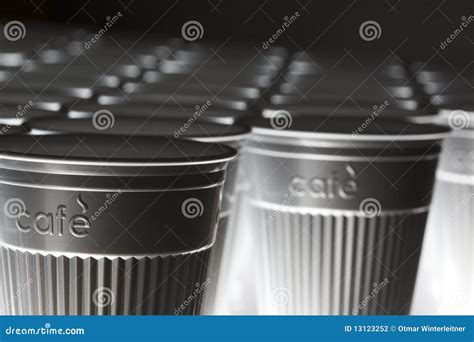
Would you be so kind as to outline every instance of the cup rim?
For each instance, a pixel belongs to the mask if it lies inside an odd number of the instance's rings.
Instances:
[[[152,167],[195,166],[224,163],[235,158],[237,152],[232,148],[226,145],[212,144],[184,139],[176,139],[173,143],[177,152],[180,148],[183,154],[177,157],[163,156],[133,156],[132,154],[108,159],[102,157],[97,154],[94,157],[93,152],[86,152],[82,155],[70,156],[58,153],[36,153],[27,151],[21,151],[21,146],[15,151],[10,151],[6,148],[2,150],[2,145],[11,138],[13,144],[16,140],[21,142],[22,139],[29,139],[32,141],[41,137],[40,141],[44,144],[51,144],[63,141],[74,141],[74,139],[87,139],[89,136],[96,144],[99,140],[105,144],[107,139],[117,142],[121,140],[124,136],[109,136],[78,134],[60,134],[37,136],[22,135],[12,134],[0,140],[0,161],[12,162],[25,162],[43,166],[47,164],[77,167],[87,166],[118,167]],[[150,149],[156,148],[153,144],[164,144],[172,138],[159,137],[142,136],[130,139],[143,143],[145,142],[150,144]],[[196,150],[192,152],[196,155],[187,157],[185,154],[186,149],[200,149],[206,151],[210,151],[205,155],[200,155]]]
[[[270,122],[273,119],[258,119],[252,122],[252,133],[261,137],[277,137],[299,139],[341,141],[393,142],[402,141],[430,141],[439,140],[449,136],[451,131],[449,128],[431,124],[420,124],[411,122],[407,120],[378,119],[374,124],[380,125],[382,122],[385,127],[392,125],[414,126],[414,132],[409,133],[402,130],[397,134],[368,134],[364,131],[359,134],[338,129],[337,126],[346,123],[353,124],[356,130],[363,122],[362,118],[339,117],[335,118],[331,118],[304,116],[296,116],[295,121],[301,120],[298,127],[291,125],[284,129],[275,129]],[[304,124],[314,123],[311,126]],[[317,127],[313,131],[311,127]]]

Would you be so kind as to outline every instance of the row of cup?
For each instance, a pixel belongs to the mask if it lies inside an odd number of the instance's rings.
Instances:
[[[217,254],[217,266],[211,266],[214,275],[219,274],[219,280],[210,279],[205,286],[210,294],[204,312],[213,312],[215,304],[233,295],[225,270],[233,270],[255,264],[259,267],[256,276],[251,275],[253,281],[259,282],[260,313],[378,313],[407,312],[407,307],[401,307],[402,302],[407,303],[411,295],[420,238],[421,227],[409,232],[407,226],[424,227],[425,207],[419,208],[416,200],[428,204],[430,195],[423,199],[409,197],[406,189],[400,194],[393,194],[399,190],[390,171],[384,178],[385,170],[379,166],[377,150],[381,152],[380,163],[385,166],[397,164],[401,171],[403,165],[413,165],[400,181],[407,177],[407,184],[422,176],[423,182],[413,182],[424,190],[430,189],[429,185],[433,164],[425,165],[413,159],[428,146],[417,141],[434,142],[441,138],[444,129],[435,130],[439,135],[408,132],[406,138],[401,131],[404,124],[383,120],[388,117],[425,117],[425,113],[409,110],[419,107],[419,100],[414,96],[399,98],[388,92],[390,105],[382,110],[370,108],[381,96],[364,97],[380,87],[374,84],[355,97],[356,106],[340,106],[347,94],[339,94],[328,101],[323,101],[343,80],[355,78],[358,82],[364,73],[356,73],[345,67],[324,89],[323,98],[313,92],[310,103],[274,102],[271,95],[269,99],[273,104],[265,107],[262,113],[270,119],[254,123],[249,112],[235,109],[248,109],[254,101],[253,92],[269,85],[268,81],[281,66],[279,54],[267,54],[262,60],[266,66],[257,63],[248,69],[239,69],[239,59],[230,73],[216,55],[201,47],[197,48],[176,49],[164,58],[158,70],[144,71],[145,86],[129,80],[122,89],[124,94],[100,88],[96,97],[101,106],[91,102],[76,102],[68,112],[68,117],[81,120],[41,120],[29,124],[41,143],[44,133],[83,132],[107,135],[163,135],[213,141],[218,140],[240,146],[246,133],[240,129],[237,140],[222,132],[203,137],[203,131],[198,132],[199,137],[188,135],[206,125],[203,121],[230,123],[244,120],[254,131],[243,154],[246,162],[236,183],[240,186],[242,202],[234,205],[234,217],[249,219],[245,233],[241,234],[237,228],[221,228],[222,236],[210,251]],[[290,63],[290,71],[279,85],[284,97],[295,86],[308,85],[300,80],[319,74],[311,71],[312,62],[296,57],[294,63]],[[356,206],[358,199],[362,203],[361,193],[348,195],[354,188],[366,190],[368,182],[374,195],[363,199],[376,199],[375,206],[386,196],[388,204],[375,219]],[[400,65],[391,62],[373,72],[374,77],[384,79],[383,87],[398,79],[407,80]],[[330,272],[347,266],[347,246],[361,262],[349,270]],[[413,258],[402,271],[392,267],[404,257],[407,250],[414,252]],[[372,258],[374,253],[369,247],[379,247],[377,239],[385,236],[392,241]],[[121,296],[115,309],[87,310],[91,313],[118,313],[125,297]],[[196,87],[200,80],[206,80],[205,84],[214,87],[209,94],[213,101],[202,101],[208,98],[204,87]],[[412,144],[418,146],[406,160],[398,155],[403,150],[412,148]],[[403,245],[405,234],[417,232],[412,245]],[[294,192],[279,190],[290,176]],[[352,120],[338,118],[325,123],[327,116],[349,116],[357,117]],[[324,70],[333,69],[320,61],[334,61],[332,56],[318,60]],[[161,305],[159,313],[171,313],[169,303]],[[387,228],[379,235],[373,236],[373,226]],[[166,103],[167,98],[177,100],[184,108]],[[366,168],[369,176],[360,186],[357,177],[365,175]],[[339,174],[345,178],[347,189],[338,187],[342,180]],[[234,85],[226,80],[230,74],[236,76]],[[275,174],[272,183],[266,186],[266,177]],[[219,217],[232,220],[224,209]],[[153,309],[147,308],[135,312],[153,313]],[[385,273],[395,278],[381,278],[376,275]],[[225,192],[227,200],[234,197],[230,190]],[[391,281],[391,286],[379,296],[380,291]],[[176,93],[182,82],[186,91]],[[382,253],[384,267],[374,260],[380,259]],[[362,171],[354,168],[353,163],[362,165]],[[252,252],[252,242],[261,256]],[[172,118],[180,120],[166,120],[170,125],[164,124],[163,118]],[[66,304],[61,303],[59,311],[65,311]],[[433,146],[432,160],[436,159],[436,150]],[[331,205],[323,201],[325,195],[331,201]],[[334,198],[342,193],[345,201]],[[220,94],[219,87],[230,89]],[[402,83],[401,89],[413,91],[412,87],[405,88]],[[359,105],[363,103],[371,105],[365,109]],[[289,172],[277,172],[281,167]],[[192,108],[196,103],[200,104],[200,108]],[[402,137],[395,137],[392,129]],[[403,281],[398,282],[398,271]],[[128,298],[126,308],[132,303]],[[137,275],[143,280],[143,272]],[[346,275],[354,279],[348,282]],[[73,302],[78,298],[69,296]],[[380,127],[378,120],[385,122]],[[415,132],[420,127],[413,125]],[[368,168],[361,159],[366,159]],[[321,178],[311,173],[320,173]],[[301,196],[300,188],[306,191]],[[303,118],[310,114],[312,119]],[[338,60],[338,66],[345,66]],[[133,272],[133,265],[127,273]],[[317,121],[323,116],[324,122]],[[377,126],[385,131],[377,131]],[[323,189],[332,191],[326,194]],[[392,236],[401,237],[400,241]]]
[[[269,97],[267,110],[282,108],[299,115],[304,114],[313,114],[315,107],[329,115],[335,114],[342,115],[357,115],[362,116],[372,112],[385,111],[385,116],[390,115],[391,111],[403,112],[417,109],[421,100],[419,92],[415,89],[403,64],[391,56],[379,61],[364,54],[337,54],[333,52],[319,52],[310,53],[295,53],[290,60],[284,76]]]
[[[359,119],[298,117],[287,127],[276,126],[272,119],[250,119],[245,122],[253,128],[249,138],[246,127],[195,122],[185,128],[186,120],[144,119],[118,117],[113,126],[99,133],[92,118],[31,120],[27,125],[32,135],[2,137],[4,154],[3,206],[8,212],[2,225],[3,301],[10,314],[74,314],[197,313],[204,290],[222,292],[226,289],[208,287],[216,279],[208,265],[229,266],[221,261],[228,241],[227,212],[232,207],[233,183],[247,181],[250,187],[240,195],[244,203],[234,216],[251,218],[250,235],[257,253],[251,255],[259,270],[255,275],[259,288],[260,307],[263,313],[316,314],[405,313],[409,306],[439,150],[439,142],[448,130],[439,127],[380,119],[357,134],[353,132],[364,122]],[[221,145],[195,150],[185,147],[179,138],[239,145],[248,137],[243,153],[244,179],[235,179],[235,164],[224,187],[223,209],[218,213],[222,169],[200,159],[212,159],[207,150],[228,159],[236,152]],[[214,243],[216,221],[222,238]],[[175,132],[182,132],[178,139],[173,137]]]
[[[275,48],[254,56],[249,50],[233,46],[220,48],[216,50],[199,45],[184,46],[174,39],[157,39],[145,42],[122,38],[118,42],[114,38],[104,37],[88,49],[83,45],[92,34],[81,31],[72,31],[49,37],[43,37],[37,42],[28,40],[30,44],[20,44],[0,53],[0,86],[3,90],[0,96],[0,103],[10,109],[19,106],[25,106],[32,101],[38,109],[55,110],[65,110],[74,105],[81,99],[104,105],[118,104],[122,105],[141,104],[181,106],[188,109],[209,102],[214,106],[236,110],[247,110],[260,100],[261,95],[271,84],[274,78],[282,68],[285,58],[285,50]]]

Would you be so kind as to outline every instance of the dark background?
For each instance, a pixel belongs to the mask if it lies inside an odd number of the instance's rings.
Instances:
[[[246,0],[231,1],[217,0],[160,1],[144,0],[49,0],[19,0],[13,1],[2,1],[0,5],[3,20],[28,20],[46,22],[62,22],[71,25],[83,25],[91,28],[103,26],[107,16],[112,16],[118,11],[123,12],[123,18],[111,29],[110,34],[117,35],[133,30],[148,37],[160,32],[179,37],[183,23],[189,20],[198,20],[204,27],[204,39],[223,41],[227,39],[253,41],[258,48],[282,25],[285,16],[290,16],[297,10],[301,16],[278,40],[275,45],[283,45],[296,50],[301,50],[332,47],[339,49],[363,49],[370,53],[384,55],[393,51],[404,59],[425,61],[431,58],[441,59],[446,64],[452,63],[462,67],[468,67],[474,57],[474,22],[452,43],[443,51],[439,45],[461,24],[463,16],[474,15],[474,1],[458,0],[413,1],[403,0],[355,1],[322,1],[310,0],[282,1],[270,0],[266,1]],[[366,20],[376,20],[382,28],[382,34],[379,40],[365,42],[358,36],[359,25]]]

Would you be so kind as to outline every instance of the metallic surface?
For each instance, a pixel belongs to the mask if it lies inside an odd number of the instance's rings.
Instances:
[[[446,135],[447,129],[380,120],[358,134],[351,134],[361,123],[356,119],[320,120],[304,118],[294,118],[291,126],[281,129],[274,129],[268,120],[254,121],[252,137],[244,150],[248,159],[249,173],[252,177],[249,196],[244,200],[250,203],[250,214],[255,221],[251,233],[256,242],[255,250],[260,314],[405,314],[409,311],[437,162],[440,149],[439,142]]]
[[[444,141],[434,193],[433,208],[430,213],[422,256],[413,310],[413,314],[472,314],[474,310],[474,233],[472,226],[474,219],[474,136],[472,111],[452,110],[444,109],[432,120],[442,125],[454,125],[458,120],[465,125],[457,127],[450,136]]]
[[[247,127],[238,125],[228,126],[205,122],[198,122],[192,123],[184,129],[180,130],[186,121],[184,116],[180,119],[152,119],[144,117],[140,119],[136,115],[135,118],[118,117],[115,121],[114,126],[103,132],[98,132],[93,122],[92,118],[86,119],[38,120],[31,122],[28,126],[33,134],[76,133],[98,133],[110,135],[138,136],[143,135],[172,137],[179,131],[178,137],[211,143],[221,142],[238,150],[248,136],[249,131]],[[216,305],[215,298],[219,285],[220,279],[221,261],[228,228],[228,222],[235,203],[234,191],[238,164],[238,158],[229,162],[226,179],[224,186],[216,241],[210,252],[210,262],[208,268],[208,275],[210,283],[206,290],[206,313],[213,313]]]
[[[108,110],[116,117],[148,118],[173,119],[177,119],[184,120],[192,118],[194,120],[198,118],[207,121],[222,124],[231,125],[242,119],[247,118],[253,114],[249,112],[218,108],[213,108],[211,102],[190,106],[184,107],[171,105],[157,104],[143,104],[127,103],[115,105],[102,106],[94,103],[77,103],[68,110],[68,117],[73,119],[82,118],[92,118],[95,113],[100,110]]]
[[[202,293],[207,285],[206,274],[209,251],[214,242],[226,165],[235,154],[234,150],[221,146],[182,141],[172,143],[166,138],[141,137],[129,138],[129,145],[123,145],[123,137],[49,135],[41,138],[41,145],[34,145],[37,137],[5,137],[0,141],[1,205],[4,211],[0,241],[2,251],[1,296],[5,314],[198,314]]]

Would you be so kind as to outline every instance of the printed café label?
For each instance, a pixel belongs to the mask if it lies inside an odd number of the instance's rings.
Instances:
[[[82,208],[82,214],[78,214],[70,215],[70,211],[66,205],[62,204],[57,206],[55,212],[47,211],[39,211],[35,213],[30,212],[25,205],[23,208],[17,209],[17,215],[14,217],[16,225],[19,231],[25,233],[36,232],[42,235],[50,235],[63,236],[65,232],[69,231],[70,234],[75,237],[82,238],[87,236],[91,227],[90,221],[88,217],[84,215],[88,209],[88,205],[79,195],[76,200],[77,204]]]
[[[290,193],[295,193],[300,197],[308,196],[312,198],[321,199],[333,199],[335,198],[350,199],[354,198],[359,188],[359,186],[356,180],[356,172],[350,164],[345,165],[345,174],[343,174],[339,171],[335,170],[332,171],[329,176],[324,177],[320,176],[316,176],[309,178],[298,176],[293,177],[290,182],[289,189]]]

